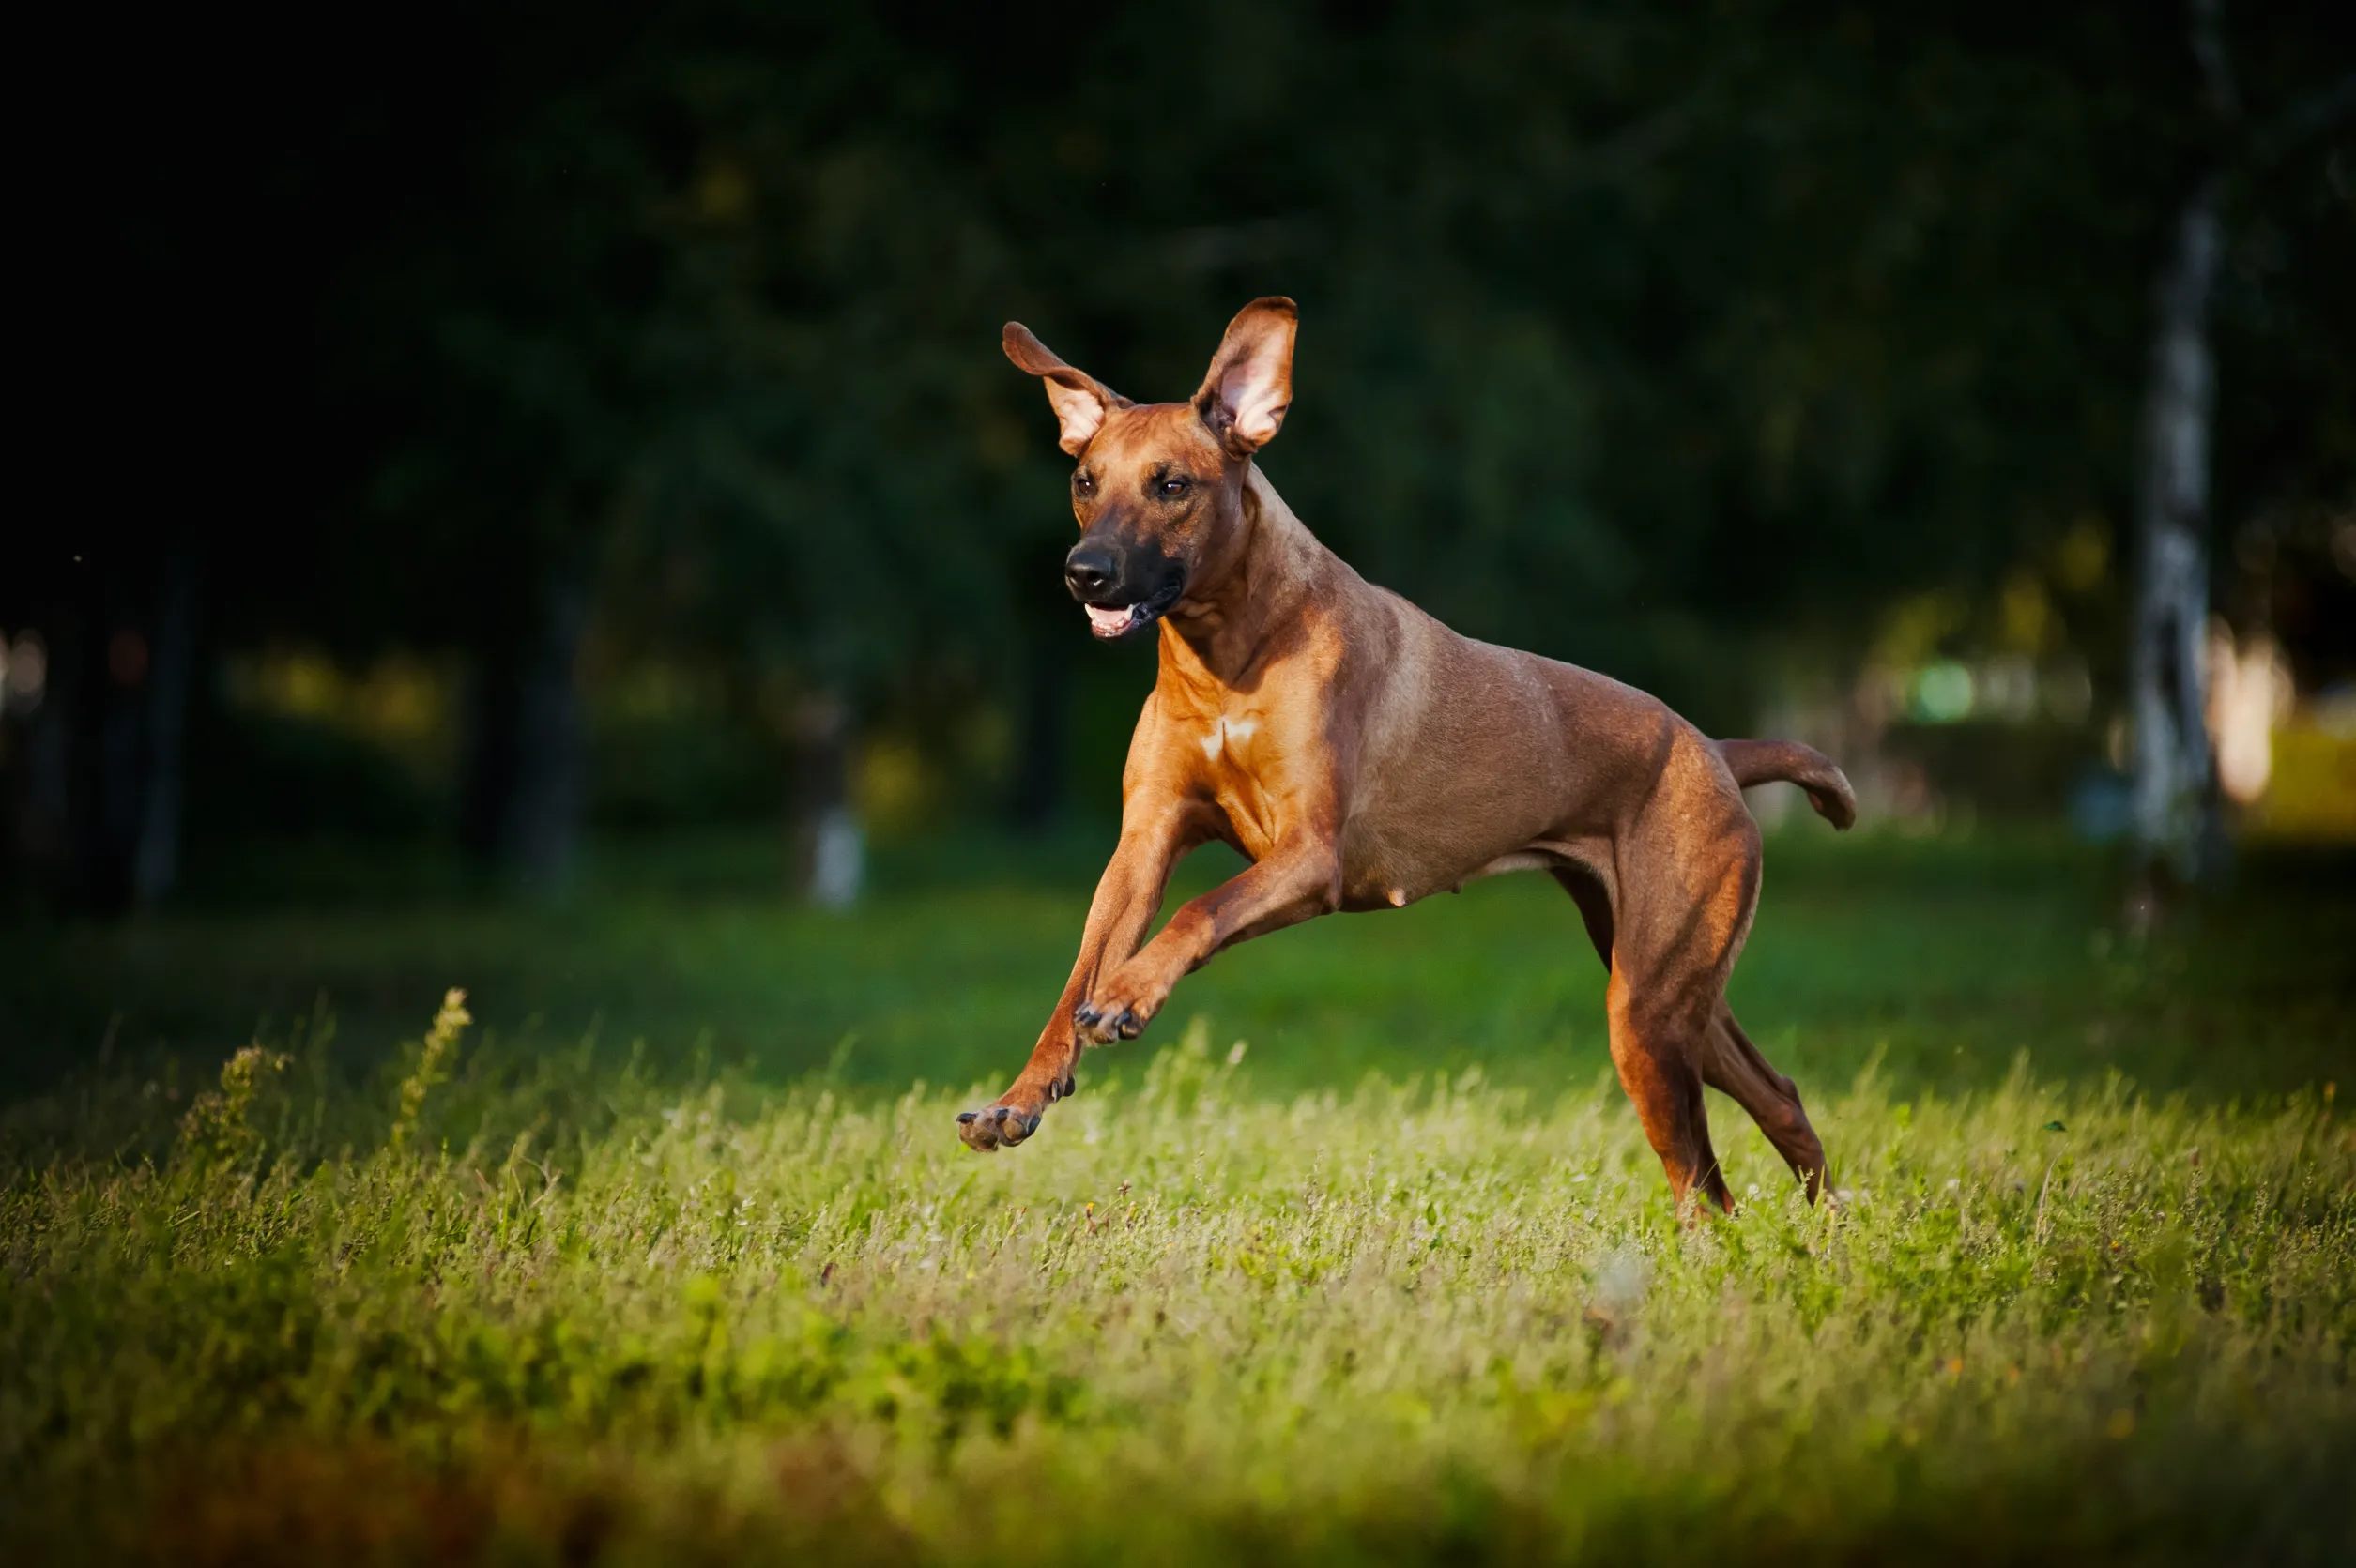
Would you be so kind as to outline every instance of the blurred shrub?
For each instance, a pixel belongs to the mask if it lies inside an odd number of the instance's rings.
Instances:
[[[589,820],[594,828],[627,832],[643,832],[687,826],[773,820],[783,815],[793,773],[791,750],[785,741],[749,723],[698,711],[644,714],[598,710],[590,725]]]
[[[1966,801],[1977,811],[1998,815],[2052,817],[2070,800],[2072,787],[2090,763],[2100,760],[2097,737],[2086,727],[2058,724],[1968,721],[1950,724],[1897,723],[1886,731],[1885,747],[1891,755],[1920,766],[1937,793],[1951,801]]]
[[[224,706],[205,716],[200,739],[190,748],[189,781],[191,816],[220,836],[345,836],[400,840],[424,837],[448,819],[448,799],[440,784],[378,743],[325,720]]]
[[[2277,729],[2272,736],[2273,764],[2270,784],[2246,821],[2251,830],[2269,837],[2356,844],[2356,735],[2339,734],[2311,721]]]

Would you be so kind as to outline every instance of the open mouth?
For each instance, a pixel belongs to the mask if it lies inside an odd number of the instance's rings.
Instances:
[[[1176,601],[1183,590],[1183,580],[1173,580],[1147,600],[1124,606],[1083,605],[1094,635],[1105,641],[1123,637],[1159,617]]]
[[[1084,606],[1092,631],[1097,637],[1111,638],[1121,636],[1142,622],[1142,604],[1115,607]]]

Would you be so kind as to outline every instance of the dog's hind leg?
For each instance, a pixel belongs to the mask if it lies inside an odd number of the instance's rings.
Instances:
[[[1565,866],[1552,873],[1577,905],[1591,942],[1612,976],[1606,992],[1611,1050],[1621,1082],[1681,1204],[1695,1186],[1723,1209],[1731,1204],[1709,1138],[1701,1088],[1704,1081],[1681,1042],[1693,1027],[1673,1005],[1667,1010],[1638,1000],[1628,974],[1614,964],[1614,918],[1610,893],[1602,878],[1583,866]]]
[[[1826,1156],[1791,1079],[1776,1071],[1756,1048],[1721,998],[1707,1032],[1706,1047],[1699,1055],[1702,1081],[1736,1101],[1751,1116],[1800,1179],[1812,1203],[1820,1195],[1827,1176]],[[1561,869],[1553,874],[1578,905],[1590,939],[1608,969],[1613,960],[1614,921],[1608,894],[1600,879],[1583,868]]]
[[[1826,1155],[1791,1079],[1778,1072],[1754,1046],[1722,999],[1707,1032],[1701,1066],[1704,1081],[1739,1103],[1800,1180],[1812,1204],[1820,1195],[1826,1178]]]
[[[1611,874],[1610,929],[1602,933],[1578,883],[1567,880],[1599,947],[1608,935],[1611,976],[1606,996],[1611,1049],[1618,1073],[1681,1205],[1694,1192],[1726,1210],[1732,1200],[1708,1135],[1703,1089],[1716,1065],[1715,1033],[1727,979],[1748,934],[1759,887],[1758,833],[1736,793],[1707,770],[1674,766],[1666,770],[1649,811],[1618,840]]]
[[[1713,1203],[1721,1210],[1731,1210],[1732,1201],[1709,1137],[1703,1092],[1704,1079],[1694,1061],[1693,1035],[1706,1027],[1706,1017],[1673,996],[1639,990],[1625,968],[1615,962],[1607,991],[1607,1012],[1612,1056],[1621,1082],[1663,1167],[1681,1212],[1691,1196]]]
[[[1681,1204],[1698,1184],[1704,1196],[1726,1209],[1731,1203],[1710,1143],[1701,1088],[1706,1075],[1698,1072],[1686,1043],[1699,1021],[1673,989],[1639,997],[1629,974],[1614,963],[1615,921],[1610,891],[1601,876],[1585,866],[1569,864],[1552,873],[1576,904],[1591,942],[1611,975],[1606,997],[1612,1053],[1620,1079]]]

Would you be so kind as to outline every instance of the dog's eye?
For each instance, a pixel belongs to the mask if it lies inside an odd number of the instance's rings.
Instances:
[[[1073,487],[1076,495],[1083,498],[1092,495],[1094,488],[1093,478],[1085,473],[1074,475]]]
[[[1183,477],[1170,477],[1162,480],[1159,486],[1159,493],[1165,498],[1176,498],[1186,494],[1190,487],[1190,480]]]

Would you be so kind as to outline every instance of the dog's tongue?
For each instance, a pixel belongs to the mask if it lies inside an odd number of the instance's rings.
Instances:
[[[1092,629],[1101,634],[1107,634],[1124,630],[1132,619],[1133,610],[1132,606],[1111,607],[1084,606],[1092,625]]]

